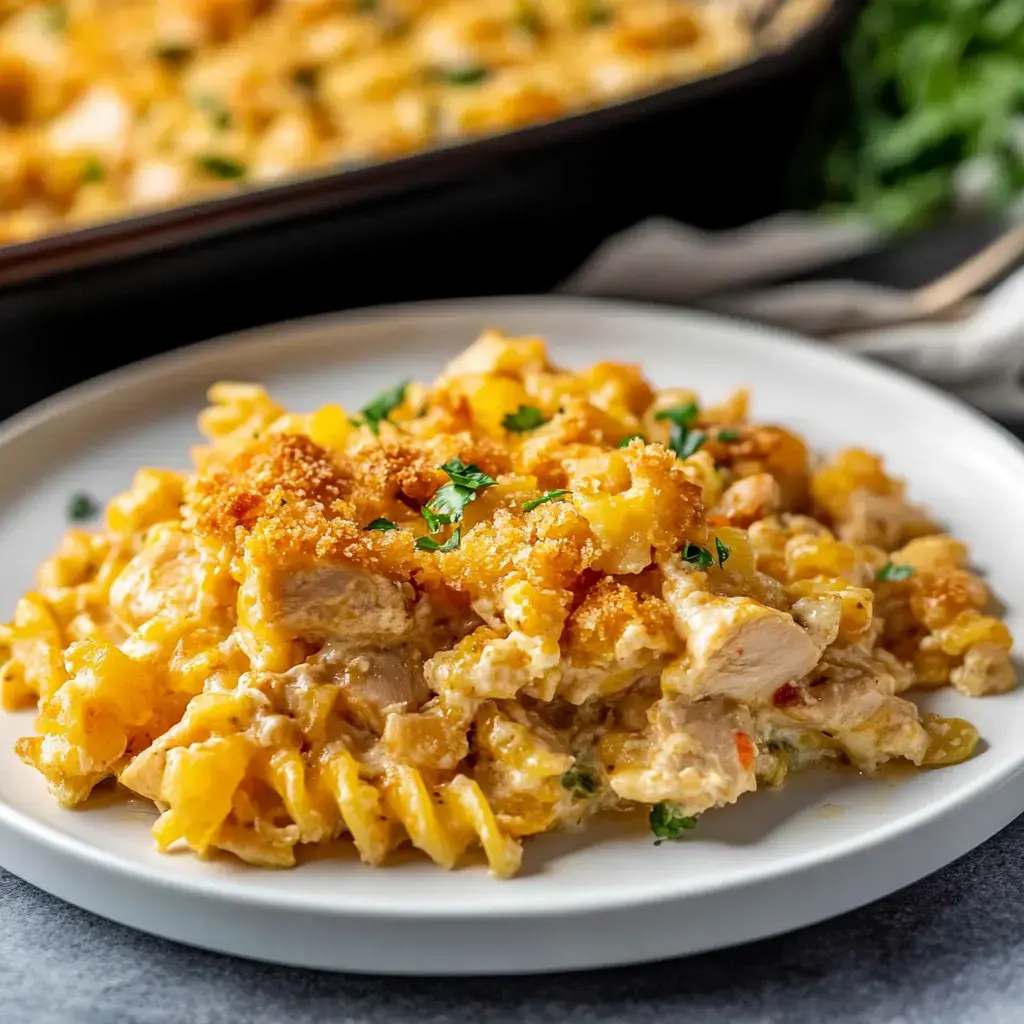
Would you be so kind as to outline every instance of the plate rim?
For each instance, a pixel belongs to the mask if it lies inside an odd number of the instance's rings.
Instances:
[[[323,314],[247,329],[147,357],[92,378],[31,405],[0,426],[0,448],[72,411],[80,411],[112,391],[121,391],[158,377],[166,368],[194,366],[203,359],[215,361],[238,349],[270,347],[286,338],[332,330],[353,330],[383,321],[399,326],[403,318],[417,322],[486,313],[501,308],[521,312],[537,305],[572,316],[593,314],[595,310],[629,319],[641,318],[666,330],[705,325],[739,335],[759,334],[761,342],[779,344],[813,361],[844,367],[871,385],[908,389],[990,434],[1014,459],[1024,459],[1024,444],[1008,430],[954,396],[893,367],[871,363],[858,356],[784,330],[717,314],[642,302],[557,295],[522,295],[452,299],[392,304]],[[952,813],[967,802],[1001,788],[1024,769],[1024,747],[1016,757],[996,764],[973,780],[959,785],[952,796],[933,799],[918,809],[851,837],[813,846],[771,865],[687,886],[682,876],[677,887],[646,895],[614,889],[580,899],[516,909],[428,903],[400,907],[383,904],[373,893],[349,893],[346,905],[317,903],[307,894],[284,893],[260,886],[222,886],[223,879],[176,875],[109,853],[16,809],[0,798],[0,822],[26,840],[45,844],[54,854],[86,859],[98,869],[131,875],[135,881],[156,885],[168,892],[185,891],[227,904],[279,908],[331,917],[464,921],[507,918],[542,920],[639,909],[649,905],[741,890],[857,856],[864,851],[904,838]]]

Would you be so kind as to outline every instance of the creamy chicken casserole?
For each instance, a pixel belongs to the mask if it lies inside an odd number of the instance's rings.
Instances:
[[[197,198],[226,187],[272,182],[301,172],[382,159],[456,140],[552,119],[686,79],[708,75],[785,43],[821,13],[826,0],[450,0],[0,0],[0,243],[22,240],[66,226]]]
[[[129,490],[110,501],[102,530],[71,529],[1,633],[3,701],[8,709],[37,705],[36,734],[17,741],[20,758],[43,774],[54,797],[71,808],[106,778],[157,804],[154,837],[161,850],[228,851],[255,865],[290,866],[302,847],[349,837],[366,863],[377,864],[408,842],[447,868],[478,845],[499,877],[517,872],[523,836],[581,824],[601,810],[644,811],[657,840],[680,838],[706,813],[809,766],[849,764],[867,773],[892,760],[931,768],[971,757],[979,735],[966,721],[921,714],[904,691],[950,685],[972,697],[1012,688],[1011,641],[961,543],[941,532],[874,455],[854,449],[820,460],[789,430],[749,421],[745,391],[706,406],[690,390],[653,388],[635,366],[604,362],[575,373],[551,364],[543,340],[488,331],[429,386],[401,382],[351,413],[334,404],[303,414],[289,413],[256,384],[217,383],[198,423],[209,444],[194,450],[194,473],[142,468]]]

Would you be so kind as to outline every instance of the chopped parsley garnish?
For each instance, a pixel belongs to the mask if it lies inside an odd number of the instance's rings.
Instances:
[[[81,175],[83,183],[94,183],[102,181],[104,177],[104,168],[101,162],[95,157],[91,157],[84,162]]]
[[[683,815],[678,805],[664,801],[653,806],[650,811],[649,822],[652,834],[656,837],[654,845],[657,846],[667,840],[677,840],[683,837],[684,833],[695,828],[697,824],[696,817]]]
[[[459,458],[454,458],[440,467],[449,477],[453,484],[474,490],[494,485],[498,482],[492,477],[485,473],[475,464],[465,464]]]
[[[359,411],[364,418],[367,426],[373,434],[379,434],[379,426],[382,421],[387,421],[390,414],[404,402],[406,390],[409,383],[408,379],[390,389],[381,392],[377,395]]]
[[[619,448],[626,448],[633,440],[637,439],[644,441],[644,435],[637,433],[626,436],[618,445]]]
[[[717,440],[723,442],[735,442],[741,439],[740,432],[729,428],[718,431],[717,436]]]
[[[694,454],[707,441],[707,434],[703,431],[692,429],[697,419],[699,411],[696,403],[688,402],[681,405],[661,410],[655,413],[655,421],[669,420],[670,427],[669,447],[681,458],[685,459]]]
[[[708,435],[702,431],[691,430],[686,433],[682,442],[678,447],[672,446],[680,458],[684,459],[690,457],[698,451],[708,439]]]
[[[477,84],[483,81],[488,75],[488,69],[480,65],[470,65],[457,68],[442,69],[441,76],[444,82],[451,85],[463,86]]]
[[[535,36],[540,34],[542,26],[541,18],[535,4],[527,0],[520,0],[516,14],[515,21],[517,27],[527,34]]]
[[[319,81],[319,69],[314,67],[301,67],[294,70],[291,77],[292,84],[301,92],[308,97],[314,97],[317,93]]]
[[[51,32],[58,33],[62,33],[66,31],[68,23],[68,12],[64,3],[52,3],[43,8],[42,12],[43,22],[46,29]]]
[[[593,770],[584,766],[576,766],[565,772],[561,777],[561,784],[565,789],[582,798],[590,798],[598,792],[599,786],[598,778]]]
[[[689,563],[697,566],[701,570],[705,571],[712,567],[714,563],[714,557],[708,549],[692,543],[688,541],[683,550],[682,555],[683,560]]]
[[[896,564],[888,562],[876,573],[876,580],[883,582],[898,582],[903,581],[911,577],[914,573],[914,568],[909,565]]]
[[[161,61],[172,66],[180,66],[190,59],[193,54],[193,49],[189,46],[181,43],[167,42],[156,45],[153,51],[154,56]]]
[[[364,526],[364,531],[375,531],[386,532],[398,529],[398,525],[394,522],[384,517],[380,517],[373,520]]]
[[[723,566],[725,561],[730,557],[730,550],[720,539],[716,537],[715,542],[716,551],[718,559],[719,567]]]
[[[356,7],[356,11],[359,13],[373,13],[377,11],[378,7],[378,0],[357,0]]]
[[[225,131],[230,128],[232,119],[230,111],[220,98],[211,94],[205,93],[196,97],[196,105],[208,116],[213,127],[218,131]]]
[[[558,498],[568,493],[568,489],[557,489],[546,492],[539,497],[523,502],[521,507],[525,511],[531,511],[540,505]]]
[[[502,421],[503,427],[510,432],[523,433],[536,429],[547,422],[540,410],[535,407],[524,405],[520,405],[515,413],[506,414]]]
[[[675,425],[687,427],[692,426],[697,420],[699,413],[698,405],[691,401],[680,405],[659,410],[655,414],[655,420],[660,421],[668,420]]]
[[[585,23],[592,26],[598,26],[606,24],[612,20],[613,14],[610,8],[601,0],[583,0],[582,5],[582,18]]]
[[[88,493],[80,492],[73,495],[69,500],[67,508],[67,518],[74,522],[88,521],[96,518],[100,511],[98,503]]]
[[[461,520],[465,506],[476,498],[476,491],[496,484],[496,480],[481,470],[474,464],[465,464],[459,458],[454,458],[440,467],[449,477],[450,482],[442,486],[422,509],[422,514],[431,533],[437,533],[443,525],[458,523]]]
[[[232,158],[211,154],[197,156],[196,163],[200,169],[211,176],[224,180],[231,180],[243,177],[246,173],[245,164]]]
[[[416,538],[415,547],[420,550],[444,553],[452,551],[458,548],[460,541],[461,527],[457,527],[450,536],[444,543],[439,543],[429,536]]]
[[[689,457],[699,450],[701,445],[708,439],[708,435],[701,430],[691,430],[687,432],[685,440],[674,450],[680,459],[689,459]]]

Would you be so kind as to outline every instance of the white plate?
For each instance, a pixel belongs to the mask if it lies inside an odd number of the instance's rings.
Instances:
[[[691,840],[656,847],[637,825],[604,823],[578,836],[546,836],[528,842],[523,874],[510,882],[493,882],[479,865],[447,873],[420,858],[372,871],[347,854],[279,873],[155,852],[148,828],[153,812],[113,801],[90,810],[63,811],[46,795],[42,779],[10,753],[15,737],[31,731],[31,716],[4,714],[0,728],[0,862],[29,882],[91,911],[160,935],[217,950],[289,964],[384,973],[458,974],[572,969],[669,957],[775,934],[851,909],[923,877],[984,840],[1024,809],[1024,791],[1017,775],[1024,761],[1024,690],[974,702],[945,692],[933,704],[976,721],[988,745],[979,756],[955,768],[886,780],[825,773],[706,816]],[[756,417],[787,423],[825,448],[854,443],[884,452],[893,470],[912,478],[912,493],[932,506],[987,571],[1015,632],[1024,637],[1024,546],[1017,541],[1024,498],[1024,458],[1017,442],[968,409],[906,378],[769,330],[703,316],[591,301],[529,298],[455,302],[380,310],[277,327],[161,357],[78,388],[17,418],[0,435],[0,608],[5,616],[63,530],[67,497],[82,488],[105,499],[125,486],[140,464],[184,467],[206,386],[222,378],[263,380],[287,405],[306,410],[330,399],[354,408],[381,387],[410,376],[426,380],[488,324],[548,337],[557,361],[578,365],[600,360],[637,360],[659,384],[694,386],[710,400],[743,383],[754,387]]]

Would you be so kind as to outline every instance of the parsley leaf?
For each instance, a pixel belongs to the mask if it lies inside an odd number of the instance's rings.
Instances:
[[[660,410],[655,413],[655,421],[662,421],[667,420],[676,425],[684,427],[692,426],[697,420],[699,413],[698,405],[691,401],[680,405]]]
[[[602,0],[583,0],[582,7],[582,18],[585,23],[594,26],[598,26],[606,24],[612,20],[613,13]]]
[[[429,505],[425,505],[421,510],[422,515],[427,524],[428,529],[431,534],[438,533],[444,525],[451,523],[453,520],[447,518],[436,514],[430,509]]]
[[[688,541],[683,550],[682,555],[683,560],[691,564],[695,565],[700,569],[705,571],[713,566],[714,562],[714,556],[705,548]]]
[[[192,56],[193,52],[192,48],[184,43],[166,42],[156,44],[153,50],[153,55],[159,60],[173,67],[181,66]]]
[[[307,66],[297,68],[292,72],[291,79],[292,85],[306,97],[312,99],[317,95],[319,80],[319,68]]]
[[[43,24],[48,31],[55,33],[62,33],[66,31],[68,24],[68,12],[66,6],[62,3],[51,3],[42,9]]]
[[[631,442],[635,439],[638,439],[644,442],[644,435],[637,433],[626,436],[618,445],[619,449],[628,447]]]
[[[488,76],[488,69],[480,65],[469,65],[461,67],[442,69],[441,78],[446,84],[458,86],[465,86],[479,84]]]
[[[685,459],[694,454],[707,440],[707,434],[702,431],[691,429],[695,423],[699,413],[697,405],[693,402],[688,402],[681,405],[661,410],[655,413],[655,421],[669,420],[670,427],[669,447],[681,458]]]
[[[721,442],[735,442],[741,439],[740,433],[736,430],[727,428],[718,431],[717,436],[717,440]]]
[[[485,473],[475,464],[466,465],[459,458],[454,458],[440,467],[449,477],[454,484],[473,489],[478,489],[489,486],[495,485],[497,481],[492,477]]]
[[[99,513],[100,509],[96,500],[86,493],[80,492],[73,495],[69,500],[67,508],[67,518],[74,522],[81,522],[95,519]]]
[[[437,524],[453,523],[460,520],[465,506],[475,498],[475,489],[452,483],[448,483],[438,489],[425,507],[432,515]],[[430,519],[425,510],[424,514],[430,525]],[[438,532],[433,527],[430,532]]]
[[[421,511],[431,533],[437,533],[443,525],[456,523],[461,520],[465,506],[475,499],[477,490],[497,484],[495,480],[474,464],[467,465],[456,457],[440,467],[449,476],[450,482],[442,486],[426,504]]]
[[[542,23],[536,5],[528,0],[520,0],[516,14],[515,21],[517,28],[530,35],[536,36],[541,33]]]
[[[679,457],[684,459],[690,457],[699,450],[708,439],[708,435],[702,431],[691,430],[686,432],[684,436],[678,445],[671,445]]]
[[[683,837],[684,832],[695,828],[697,824],[697,817],[683,815],[678,805],[664,801],[652,806],[649,816],[649,823],[652,834],[656,837],[655,843],[656,847],[666,840],[677,840]]]
[[[403,403],[407,387],[410,382],[406,380],[392,388],[381,392],[375,396],[359,411],[364,418],[368,427],[374,435],[378,434],[380,422],[388,420],[391,413]]]
[[[525,511],[531,511],[540,505],[560,497],[570,492],[565,489],[558,489],[546,492],[540,497],[523,502],[521,507]]]
[[[231,125],[232,120],[230,111],[220,98],[212,94],[204,93],[196,97],[196,106],[208,116],[213,127],[218,131],[226,131]]]
[[[716,551],[718,559],[719,567],[723,566],[725,561],[730,557],[730,550],[720,539],[716,537],[715,542]]]
[[[515,413],[507,414],[502,421],[503,428],[511,432],[522,433],[536,429],[547,422],[540,410],[535,407],[524,405],[520,405]]]
[[[593,770],[585,766],[575,766],[561,775],[561,784],[565,789],[582,798],[590,798],[598,793],[599,785],[598,778]]]
[[[456,527],[450,537],[443,543],[439,543],[429,536],[416,538],[415,547],[420,550],[444,553],[452,551],[458,548],[460,541],[461,527]]]
[[[911,577],[914,573],[914,568],[909,565],[904,565],[888,562],[876,573],[876,580],[884,582],[898,582],[903,581]]]
[[[364,526],[364,531],[375,531],[386,532],[398,529],[398,525],[394,522],[384,517],[380,517],[373,520]]]
[[[85,162],[82,168],[81,177],[83,183],[93,183],[102,181],[104,177],[104,168],[101,162],[95,157],[90,157]]]
[[[234,159],[214,154],[207,154],[196,157],[196,163],[200,170],[213,177],[223,180],[231,180],[243,177],[246,172],[245,165]]]

